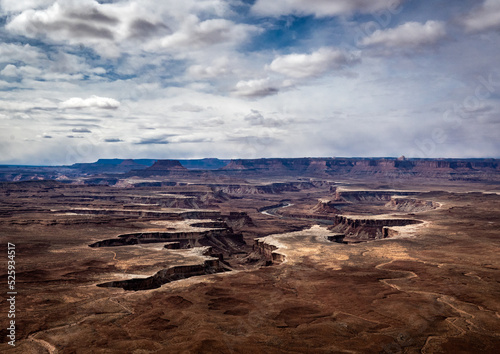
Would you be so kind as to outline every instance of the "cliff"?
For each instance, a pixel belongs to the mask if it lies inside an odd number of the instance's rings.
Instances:
[[[500,160],[496,159],[438,159],[374,158],[298,158],[294,159],[286,158],[280,159],[264,159],[232,160],[228,165],[218,170],[218,173],[244,175],[268,175],[277,176],[282,175],[295,176],[299,175],[306,176],[339,176],[358,177],[371,176],[394,177],[416,177],[433,178],[464,179],[473,180],[479,178],[489,178],[493,177],[500,178]]]

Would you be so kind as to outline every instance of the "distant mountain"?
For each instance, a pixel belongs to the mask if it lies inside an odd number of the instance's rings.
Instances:
[[[357,178],[369,177],[380,178],[422,178],[456,180],[500,182],[500,159],[413,159],[401,158],[274,158],[225,160],[213,159],[178,160],[130,159],[101,159],[93,163],[80,163],[69,166],[0,166],[0,181],[55,180],[71,183],[82,177],[89,179],[98,179],[106,183],[124,178],[136,177],[167,176],[175,178],[222,177],[232,177],[243,178],[276,177]]]

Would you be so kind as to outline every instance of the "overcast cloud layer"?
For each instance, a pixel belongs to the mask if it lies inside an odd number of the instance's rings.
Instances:
[[[164,0],[129,0],[105,1],[83,0],[0,0],[0,164],[67,164],[93,161],[99,158],[234,158],[328,156],[485,157],[500,157],[500,1],[496,0],[314,0]]]

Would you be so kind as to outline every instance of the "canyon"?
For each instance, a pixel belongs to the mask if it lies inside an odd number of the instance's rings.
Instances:
[[[0,351],[7,353],[318,353],[496,353],[500,345],[500,175],[498,159],[410,159],[402,158],[323,158],[232,160],[202,159],[197,160],[107,159],[70,166],[4,166],[0,168],[0,252],[5,255],[8,242],[16,244],[17,338],[15,348],[2,341]],[[0,302],[0,311],[7,313],[7,302]],[[0,329],[3,339],[8,331]],[[6,266],[0,272],[6,278]]]

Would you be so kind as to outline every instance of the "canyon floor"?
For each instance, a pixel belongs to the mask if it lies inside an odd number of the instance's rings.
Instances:
[[[125,179],[114,186],[67,184],[48,180],[0,184],[1,279],[7,279],[7,242],[16,244],[16,347],[7,344],[7,295],[0,302],[2,317],[0,353],[458,353],[499,353],[500,341],[500,184],[455,181],[399,179],[373,181],[360,179],[340,180],[315,178],[243,179],[165,179]]]

